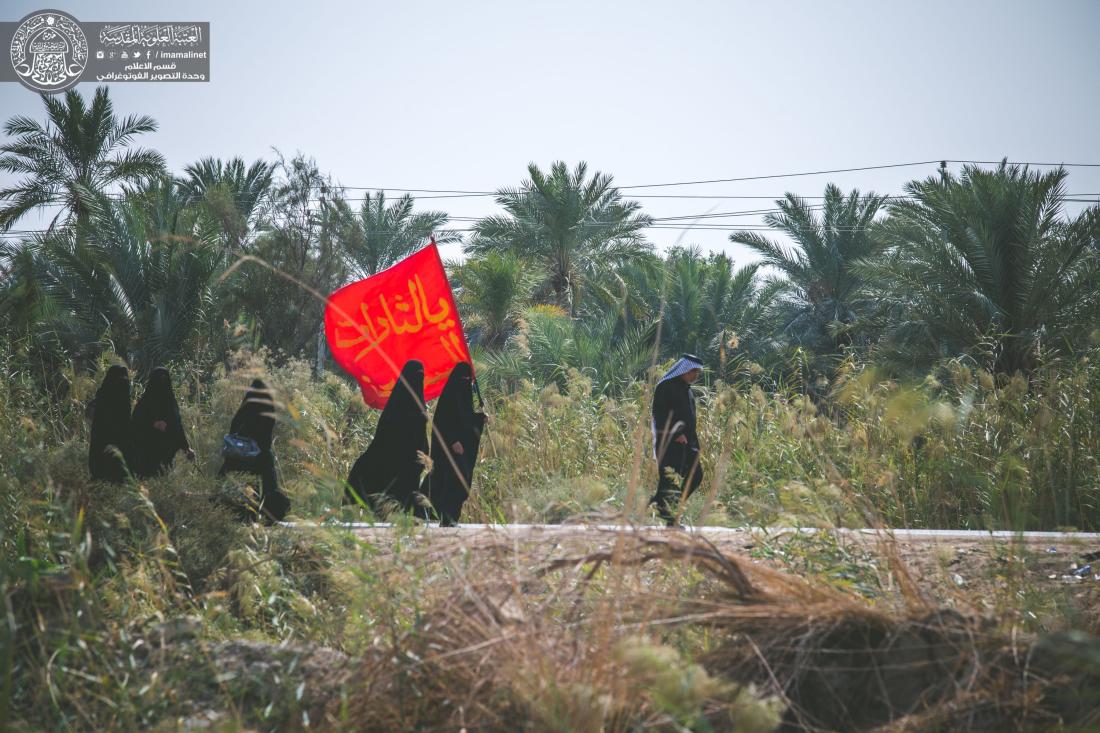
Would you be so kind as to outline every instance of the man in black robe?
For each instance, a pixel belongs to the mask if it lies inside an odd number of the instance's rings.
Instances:
[[[264,381],[258,378],[253,380],[238,410],[231,421],[230,433],[253,439],[259,448],[259,454],[253,458],[243,458],[227,455],[219,472],[220,476],[230,472],[246,473],[258,476],[261,480],[261,494],[257,512],[267,524],[283,520],[290,506],[290,499],[279,490],[273,448],[273,433],[276,421],[274,398]]]
[[[127,368],[121,365],[116,365],[109,368],[89,408],[92,420],[89,447],[88,465],[92,479],[118,483],[124,482],[127,476],[127,459],[130,454],[131,385]]]
[[[423,464],[417,453],[428,453],[426,410],[423,397],[424,379],[424,365],[415,359],[406,363],[380,416],[374,437],[367,449],[355,462],[347,479],[345,503],[366,503],[377,517],[385,517],[395,505],[403,512],[414,508],[418,514],[425,510],[417,505],[417,496]]]
[[[441,526],[455,526],[458,522],[463,505],[468,497],[486,418],[483,412],[475,412],[473,404],[473,370],[468,362],[459,362],[452,370],[441,394],[432,419],[431,448],[432,469],[421,484],[421,493],[427,497],[438,516]]]
[[[144,392],[134,408],[131,422],[132,466],[135,475],[141,477],[161,475],[171,470],[177,452],[184,451],[190,461],[195,457],[185,434],[169,371],[162,365],[152,370],[147,381]]]
[[[655,391],[652,408],[652,424],[654,439],[654,453],[658,463],[659,476],[657,490],[650,503],[655,504],[659,515],[671,527],[678,523],[680,503],[687,500],[702,482],[703,472],[700,463],[700,446],[696,429],[696,408],[691,386],[702,374],[703,364],[699,358],[690,354],[684,354],[660,380]]]

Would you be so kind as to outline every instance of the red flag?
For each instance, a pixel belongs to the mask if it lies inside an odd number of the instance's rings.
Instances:
[[[460,361],[472,362],[453,295],[434,240],[431,244],[384,271],[339,289],[329,297],[325,311],[325,331],[329,347],[337,363],[358,381],[366,404],[381,409],[386,404],[402,367],[410,359],[421,360],[425,369],[425,400],[439,396],[452,367]]]

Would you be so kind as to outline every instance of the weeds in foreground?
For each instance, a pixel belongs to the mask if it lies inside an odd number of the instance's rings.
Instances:
[[[1010,714],[1050,724],[1057,700],[1086,725],[1092,710],[1057,690],[1070,637],[1027,635],[1091,621],[1054,602],[1007,558],[984,618],[961,605],[949,615],[914,588],[891,553],[841,544],[829,533],[758,542],[751,552],[794,575],[772,574],[685,538],[658,545],[642,539],[600,550],[551,541],[535,551],[508,540],[474,548],[424,540],[415,522],[400,522],[394,539],[373,543],[340,530],[242,527],[218,504],[216,445],[251,376],[261,371],[279,392],[279,471],[298,520],[361,518],[360,510],[340,507],[341,476],[369,438],[374,418],[340,378],[313,379],[301,362],[273,366],[260,355],[239,354],[229,370],[206,377],[177,370],[183,417],[200,459],[155,480],[112,487],[87,482],[82,405],[95,383],[75,375],[67,399],[48,404],[15,372],[0,385],[0,580],[3,602],[2,720],[28,729],[171,729],[185,719],[218,727],[361,729],[368,710],[383,725],[511,730],[519,719],[539,729],[765,730],[777,720],[832,720],[821,697],[832,648],[867,674],[890,676],[881,656],[937,638],[955,651],[934,674],[952,684],[927,687],[951,706],[905,708],[891,694],[872,703],[912,724],[992,726]],[[921,387],[905,387],[864,372],[844,374],[833,415],[797,395],[720,384],[704,395],[700,408],[708,481],[687,508],[688,523],[1041,527],[1096,524],[1096,367],[1086,359],[1024,385],[957,370]],[[646,457],[646,396],[641,387],[619,399],[597,396],[583,375],[571,373],[562,388],[526,386],[491,404],[492,420],[467,517],[476,521],[553,521],[583,515],[640,519],[652,462]],[[974,665],[975,653],[984,666],[963,685],[952,664]],[[1029,652],[1049,660],[1038,673],[1019,669]],[[1078,643],[1084,671],[1073,679],[1090,679],[1088,636]],[[869,678],[850,678],[843,690],[864,689]]]

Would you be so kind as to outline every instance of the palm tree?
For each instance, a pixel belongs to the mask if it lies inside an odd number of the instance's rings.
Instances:
[[[664,309],[662,313],[661,347],[664,354],[669,356],[688,351],[703,356],[720,374],[726,371],[727,359],[738,353],[760,356],[772,349],[771,336],[773,325],[770,317],[777,285],[769,283],[760,284],[757,277],[759,264],[752,264],[735,269],[732,259],[722,254],[713,254],[705,258],[697,248],[676,248],[669,253],[665,263]]]
[[[216,275],[225,265],[218,246],[216,229],[199,227],[195,213],[187,208],[185,195],[171,178],[151,179],[121,200],[105,200],[92,216],[70,227],[24,242],[8,261],[14,265],[10,278],[0,290],[0,310],[17,336],[28,335],[60,345],[60,350],[72,357],[94,359],[101,349],[111,347],[140,371],[190,353],[211,311]]]
[[[231,249],[241,249],[249,234],[257,227],[257,219],[270,195],[274,179],[275,164],[258,159],[246,168],[244,160],[238,157],[225,161],[210,156],[188,166],[184,170],[186,175],[181,184],[191,203],[203,203],[212,216],[219,221],[227,244]]]
[[[965,354],[990,357],[988,365],[1000,372],[1028,371],[1035,366],[1040,344],[1050,351],[1071,351],[1100,315],[1100,259],[1092,249],[1098,233],[1096,209],[1067,220],[1062,213],[1066,172],[1062,169],[1041,173],[1002,163],[991,171],[968,165],[957,178],[949,174],[907,184],[906,191],[913,199],[893,202],[882,232],[890,249],[881,260],[868,262],[860,271],[879,284],[881,295],[896,315],[885,344],[912,364]]]
[[[586,298],[583,310],[588,314],[601,315],[608,312],[616,312],[623,328],[644,324],[650,324],[658,320],[666,275],[665,260],[651,249],[645,254],[613,268],[608,268],[597,272],[585,282]]]
[[[466,249],[471,255],[483,255],[492,252],[511,253],[540,264],[547,274],[546,288],[553,302],[576,316],[586,282],[614,268],[644,256],[651,250],[642,232],[653,220],[640,213],[639,203],[623,200],[610,175],[597,172],[588,179],[586,163],[580,162],[571,174],[564,163],[553,162],[548,176],[533,163],[528,166],[529,178],[518,187],[498,190],[496,200],[508,214],[484,218],[475,225],[475,234]]]
[[[459,241],[458,233],[441,230],[449,218],[446,213],[433,211],[413,213],[414,200],[408,193],[389,205],[383,191],[374,195],[367,193],[357,211],[353,211],[344,199],[336,198],[332,205],[339,223],[338,238],[350,265],[361,277],[370,276],[391,266],[426,244],[434,231],[436,241],[440,243]]]
[[[821,354],[837,354],[852,341],[851,329],[860,317],[870,311],[870,305],[862,294],[863,281],[854,268],[855,262],[873,257],[883,248],[869,228],[886,200],[872,193],[862,197],[857,189],[844,196],[837,186],[828,184],[820,214],[803,199],[788,193],[785,199],[776,201],[780,212],[765,214],[764,221],[793,240],[793,245],[785,245],[752,231],[741,231],[730,235],[730,241],[746,245],[762,255],[763,263],[777,269],[786,279],[780,307],[783,331],[796,346],[808,347]]]
[[[52,232],[1,244],[4,276],[0,282],[0,315],[11,348],[26,356],[43,376],[53,373],[74,359],[81,361],[83,357],[94,358],[100,350],[97,343],[103,324],[93,327],[77,315],[83,304],[67,296],[64,288],[58,286],[67,276],[67,263],[50,255],[51,249],[65,250],[58,240],[71,244],[73,239],[70,230]],[[84,247],[84,257],[71,257],[77,267],[92,268],[94,255]]]
[[[218,230],[198,217],[188,206],[188,194],[178,182],[166,177],[149,180],[122,201],[108,202],[101,214],[78,226],[75,247],[88,246],[97,254],[97,266],[87,279],[84,272],[72,272],[66,283],[74,299],[84,296],[96,309],[89,316],[103,319],[117,352],[128,355],[131,365],[140,371],[194,352],[195,339],[214,312],[214,291],[218,274],[226,263],[217,242]]]
[[[340,232],[344,225],[331,202],[317,203],[318,191],[324,197],[331,187],[328,178],[320,172],[315,160],[300,153],[289,159],[279,155],[275,168],[279,176],[267,195],[271,216],[259,234],[243,241],[240,253],[262,260],[267,266],[248,261],[236,268],[227,283],[230,293],[222,305],[225,320],[246,324],[250,343],[267,345],[272,351],[295,355],[311,352],[323,362],[323,302],[315,295],[329,293],[348,280],[345,255],[340,246]]]
[[[476,357],[484,383],[498,386],[505,391],[516,388],[523,379],[534,379],[540,387],[553,382],[564,385],[569,370],[574,369],[591,378],[600,393],[616,394],[633,381],[643,378],[646,371],[654,362],[655,324],[637,325],[624,329],[617,315],[611,312],[582,319],[571,318],[561,307],[550,305],[538,305],[525,309],[516,332],[502,349],[478,353]]]
[[[163,171],[164,159],[157,151],[129,147],[135,135],[156,131],[157,123],[150,117],[133,115],[119,120],[115,115],[106,87],[98,87],[89,108],[79,92],[71,90],[66,93],[63,102],[54,97],[42,95],[48,117],[45,125],[25,116],[14,116],[5,123],[4,132],[15,139],[0,146],[0,171],[26,176],[13,186],[0,190],[0,231],[8,231],[25,214],[40,207],[57,204],[62,207],[51,223],[51,230],[58,221],[85,220],[101,206],[104,193],[114,184],[135,182]]]
[[[453,268],[452,280],[456,285],[458,304],[463,316],[464,324],[478,346],[488,349],[499,348],[515,330],[540,278],[538,269],[510,254],[492,252],[483,257],[471,258]]]
[[[605,393],[618,394],[630,383],[644,378],[646,370],[653,366],[656,356],[654,347],[657,328],[655,323],[641,324],[624,328],[614,313],[588,317],[582,321],[573,321],[574,362],[569,364],[593,379],[598,390]]]

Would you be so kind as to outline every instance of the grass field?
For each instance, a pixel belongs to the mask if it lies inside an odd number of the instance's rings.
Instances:
[[[548,730],[567,731],[836,729],[841,730],[1080,730],[1100,725],[1097,580],[1064,578],[1100,546],[954,542],[883,541],[826,533],[769,536],[732,533],[715,542],[693,531],[442,531],[403,521],[386,530],[356,532],[323,523],[367,518],[338,504],[346,465],[367,445],[374,419],[343,379],[313,379],[306,364],[243,353],[210,380],[181,370],[176,376],[184,419],[200,458],[161,479],[115,487],[88,483],[83,405],[95,381],[76,376],[68,398],[47,403],[17,375],[2,385],[4,653],[1,719],[13,730]],[[700,415],[709,478],[684,515],[689,526],[745,525],[1024,528],[1095,527],[1097,369],[1084,361],[1033,386],[957,374],[954,383],[906,386],[854,372],[836,396],[839,412],[827,414],[806,399],[749,385],[716,386],[702,397]],[[644,506],[655,471],[649,458],[644,385],[616,400],[597,395],[578,373],[556,386],[490,400],[491,421],[467,519],[492,522],[585,520],[634,524],[652,521]],[[213,498],[228,489],[214,480],[217,443],[250,377],[259,372],[277,388],[282,415],[275,445],[294,520],[319,527],[241,527]]]

